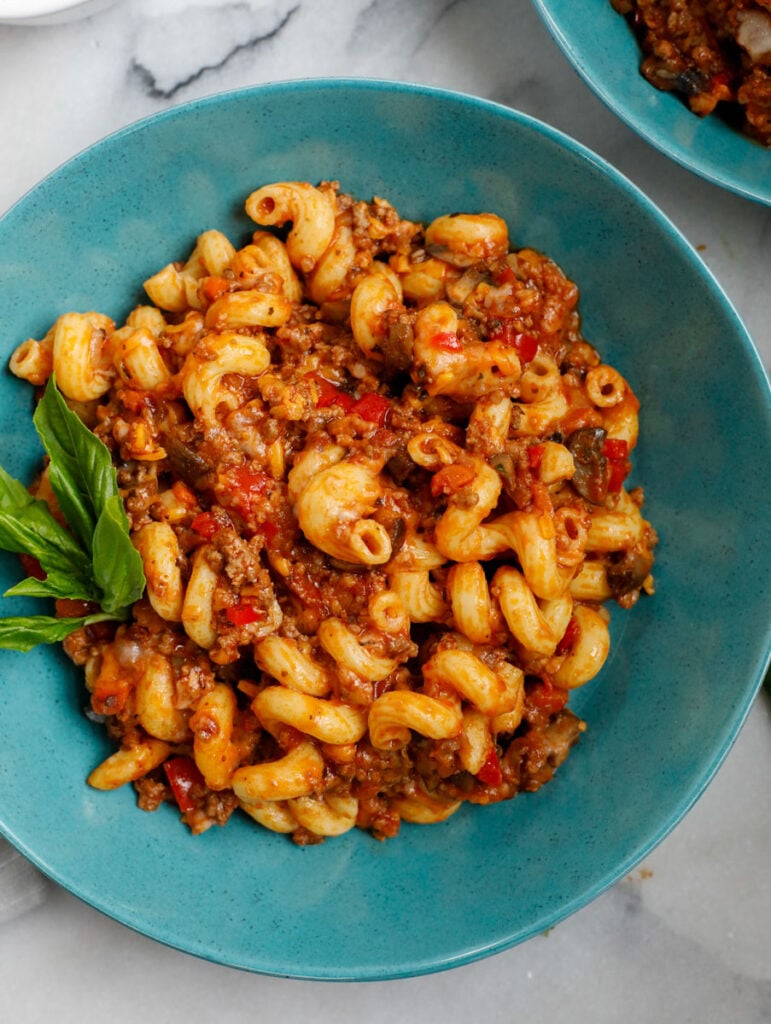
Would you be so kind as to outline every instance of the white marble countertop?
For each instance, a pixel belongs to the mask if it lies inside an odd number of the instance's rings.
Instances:
[[[0,1020],[21,1024],[54,1019],[58,1024],[149,1021],[194,1022],[264,1020],[331,1022],[351,1015],[372,1024],[383,1021],[560,1021],[635,1024],[639,1022],[758,1022],[771,1020],[771,699],[761,692],[742,733],[710,788],[682,823],[632,875],[550,932],[495,957],[445,974],[385,983],[308,983],[254,976],[180,954],[118,925],[46,880],[32,896],[36,905],[0,926]],[[636,182],[677,224],[721,281],[754,337],[767,366],[771,365],[771,210],[724,192],[672,163],[621,124],[574,75],[526,0],[338,0],[124,0],[82,21],[53,27],[0,27],[0,211],[61,162],[103,135],[140,117],[202,95],[265,81],[328,75],[401,79],[456,89],[505,103],[551,123],[593,148]]]

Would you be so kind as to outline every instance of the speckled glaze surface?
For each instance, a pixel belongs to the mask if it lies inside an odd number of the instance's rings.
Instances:
[[[405,827],[397,840],[381,844],[358,832],[304,850],[241,819],[193,839],[169,806],[150,816],[137,810],[133,792],[97,793],[84,784],[87,773],[110,749],[99,728],[81,714],[86,695],[79,675],[56,650],[2,655],[0,684],[0,830],[36,864],[93,906],[162,942],[217,962],[271,974],[324,979],[381,979],[436,971],[473,960],[531,937],[578,909],[631,869],[676,824],[709,782],[745,718],[768,658],[770,544],[764,511],[771,454],[770,392],[759,359],[740,321],[695,252],[642,194],[592,154],[535,121],[491,103],[421,87],[345,80],[286,83],[231,93],[170,110],[110,137],[45,180],[0,220],[0,327],[5,359],[18,339],[41,335],[64,309],[97,308],[118,318],[140,299],[139,281],[185,251],[199,231],[217,226],[238,243],[250,236],[242,199],[258,185],[273,180],[338,178],[347,192],[388,197],[406,217],[425,218],[452,210],[492,209],[506,217],[513,242],[547,251],[581,287],[585,335],[631,380],[642,403],[643,440],[636,453],[633,482],[645,482],[648,514],[660,532],[658,594],[629,613],[613,611],[613,653],[600,678],[574,695],[573,704],[590,726],[579,746],[548,787],[502,806],[465,809],[441,826]],[[18,475],[30,474],[39,454],[29,423],[30,391],[5,373],[0,381],[0,461]],[[0,562],[4,587],[17,578],[13,559]]]
[[[741,195],[771,206],[771,151],[754,142],[716,116],[701,118],[691,113],[679,96],[656,90],[638,72],[642,57],[639,45],[625,19],[614,11],[609,0],[596,0],[591,5],[581,0],[533,0],[547,27],[574,68],[607,106],[651,144],[698,175]]]

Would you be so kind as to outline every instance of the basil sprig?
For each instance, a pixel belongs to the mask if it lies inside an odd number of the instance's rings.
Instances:
[[[134,602],[141,596],[145,586],[142,559],[130,541],[129,526],[109,450],[67,405],[51,377],[32,419],[50,460],[48,478],[69,530],[52,515],[46,503],[33,497],[24,486],[0,467],[0,549],[34,556],[45,574],[45,579],[28,578],[6,591],[6,595],[42,598],[68,598],[93,602],[101,608],[101,613],[69,618],[40,615],[0,618],[0,647],[26,651],[40,643],[56,643],[81,626],[108,619],[126,619]]]

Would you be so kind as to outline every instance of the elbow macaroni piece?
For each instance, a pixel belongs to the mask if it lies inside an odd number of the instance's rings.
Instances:
[[[168,523],[158,522],[150,522],[138,529],[132,536],[133,543],[142,558],[147,585],[148,598],[153,608],[162,619],[176,622],[181,620],[184,597],[184,586],[180,567],[181,553],[178,536]]]
[[[170,379],[171,375],[158,348],[156,337],[148,326],[132,327],[127,326],[113,333],[111,340],[114,361],[120,378],[125,382],[149,391],[159,386]]]
[[[270,356],[263,342],[259,338],[227,331],[199,344],[186,358],[180,374],[184,397],[194,415],[210,425],[217,423],[217,412],[220,406],[230,409],[237,408],[241,401],[237,392],[226,387],[226,380],[231,374],[243,377],[258,377],[270,366]]]
[[[476,214],[464,214],[443,215],[433,220],[426,230],[426,247],[431,251],[434,247],[445,248],[474,262],[485,260],[494,257],[502,257],[507,254],[509,246],[508,228],[505,221],[495,214],[488,213]]]
[[[638,508],[625,491],[621,491],[613,509],[593,512],[586,540],[586,550],[592,552],[612,552],[633,548],[641,539],[646,526]]]
[[[268,731],[273,732],[277,722],[288,725],[326,744],[342,745],[359,742],[367,729],[366,714],[359,708],[308,695],[282,686],[269,686],[258,694],[252,704],[256,717]]]
[[[138,780],[165,761],[172,749],[169,744],[158,739],[150,739],[132,747],[119,750],[107,758],[90,773],[87,782],[95,789],[108,791],[116,789],[130,782]]]
[[[445,395],[460,400],[470,400],[480,398],[503,387],[512,387],[520,381],[521,363],[514,347],[498,341],[464,341],[459,332],[459,316],[448,302],[437,301],[421,308],[415,317],[412,378],[432,396]]]
[[[259,188],[246,199],[246,213],[258,224],[264,226],[281,226],[291,221],[292,225],[286,240],[287,251],[293,266],[305,272],[312,270],[332,242],[335,230],[335,206],[328,193],[303,182],[284,182]]]
[[[77,401],[86,402],[100,398],[108,391],[115,376],[111,355],[110,336],[114,327],[113,321],[100,314],[92,312],[86,314],[70,313],[60,316],[53,327],[52,348],[53,369],[59,387],[65,396]]]
[[[41,341],[30,339],[20,344],[14,351],[9,362],[9,368],[14,375],[36,386],[41,386],[45,384],[53,371],[53,343],[51,338],[47,337]]]
[[[424,665],[423,674],[427,682],[433,682],[455,690],[461,697],[487,716],[495,717],[512,711],[519,699],[519,691],[522,681],[522,674],[519,670],[512,679],[510,674],[494,670],[472,652],[459,649],[445,649],[436,654]]]
[[[324,696],[331,691],[331,682],[329,673],[311,657],[302,650],[298,641],[290,638],[278,636],[274,634],[255,644],[254,653],[255,662],[262,670],[272,676],[284,686],[308,695],[318,697]]]
[[[252,243],[237,251],[230,263],[228,270],[240,287],[245,289],[256,288],[270,282],[291,305],[302,301],[302,286],[292,265],[283,242],[267,231],[256,231],[252,237]]]
[[[148,734],[171,743],[182,743],[189,735],[188,716],[175,706],[175,688],[172,667],[167,657],[154,653],[142,661],[140,673],[135,686],[135,708],[139,721]]]
[[[196,550],[193,557],[191,572],[184,595],[180,616],[185,632],[196,644],[205,649],[209,649],[215,644],[217,637],[214,619],[214,594],[219,581],[219,575],[210,564],[209,557],[213,549],[208,545],[203,545]]]
[[[356,285],[351,296],[350,311],[351,331],[356,342],[364,354],[370,356],[380,348],[386,333],[384,318],[387,312],[402,308],[403,294],[402,285],[398,276],[388,268],[381,264],[375,264],[372,271]]]
[[[397,663],[392,659],[384,658],[369,651],[341,619],[326,619],[319,627],[318,635],[321,645],[340,667],[369,682],[376,682],[385,679],[396,667]]]
[[[461,801],[445,801],[437,799],[424,791],[421,791],[394,798],[393,803],[394,808],[403,820],[415,824],[435,824],[443,822],[453,815],[461,807]]]
[[[324,758],[313,743],[303,742],[282,757],[274,761],[237,768],[233,775],[232,787],[235,794],[243,803],[252,804],[262,801],[279,801],[312,795],[318,791],[322,784],[324,769]]]
[[[446,588],[452,611],[454,628],[473,643],[480,644],[488,644],[492,642],[494,634],[499,626],[500,615],[496,615],[496,611],[483,567],[477,561],[454,564],[447,576]]]
[[[610,645],[609,631],[605,622],[598,612],[588,606],[578,606],[573,613],[578,624],[579,635],[577,640],[558,669],[553,674],[553,680],[559,686],[571,689],[581,686],[596,676],[607,659]]]
[[[312,271],[308,276],[308,294],[312,301],[321,307],[325,303],[348,299],[351,291],[350,276],[355,264],[357,254],[349,215],[337,219],[335,230],[328,246],[317,260]]]
[[[540,788],[563,758],[558,743],[577,738],[584,726],[567,706],[570,692],[598,677],[611,651],[606,601],[630,610],[643,593],[651,594],[655,531],[642,515],[642,491],[626,482],[640,428],[639,403],[630,385],[581,335],[576,288],[547,257],[531,249],[512,250],[506,221],[488,210],[441,214],[425,225],[403,219],[386,200],[359,201],[331,182],[281,181],[255,188],[244,205],[254,226],[239,249],[218,229],[203,230],[186,256],[166,263],[144,282],[147,299],[118,324],[99,312],[64,312],[41,338],[21,341],[10,358],[11,372],[39,388],[53,375],[66,399],[108,444],[147,589],[121,625],[100,624],[66,645],[85,668],[92,709],[107,718],[120,748],[92,771],[88,783],[104,791],[134,782],[143,807],[174,799],[193,833],[225,821],[235,808],[266,829],[309,843],[362,827],[382,838],[396,834],[401,821],[424,824],[447,821],[464,802],[487,804]],[[32,491],[55,508],[56,494],[45,470]]]
[[[453,494],[435,529],[436,548],[445,558],[458,562],[467,562],[490,558],[510,547],[505,531],[501,529],[501,521],[484,522],[498,503],[502,487],[499,474],[488,464],[477,457],[469,456],[454,444],[430,434],[421,433],[414,436],[408,444],[409,456],[419,465],[439,475],[443,469],[458,466],[463,473],[463,483],[457,494]]]
[[[490,731],[488,716],[476,708],[470,707],[463,711],[463,726],[460,739],[459,756],[460,762],[464,769],[472,775],[476,776],[483,767],[493,749],[493,739]]]
[[[216,791],[222,790],[230,786],[234,770],[238,764],[240,752],[233,740],[233,732],[237,708],[235,694],[227,684],[218,684],[198,701],[194,714],[190,719],[189,726],[194,735],[193,748],[195,762],[209,788]]]
[[[447,616],[447,607],[440,587],[431,580],[428,570],[396,571],[390,575],[390,585],[394,593],[398,596],[407,615],[412,623],[440,622]]]
[[[303,533],[312,544],[332,557],[362,565],[382,565],[390,559],[392,549],[387,530],[370,516],[384,491],[374,464],[346,460],[334,463],[322,469],[301,489],[296,502],[296,514]],[[290,487],[296,486],[290,475]]]
[[[254,289],[224,294],[208,307],[205,318],[206,327],[213,330],[236,330],[240,328],[261,327],[279,327],[288,321],[292,311],[291,302],[282,294],[272,293]]]
[[[339,836],[355,827],[357,821],[358,805],[357,798],[331,793],[319,795],[300,797],[284,801],[262,801],[251,803],[241,803],[242,809],[261,825],[274,832],[285,833],[295,832],[300,826],[316,836],[324,837]]]
[[[523,647],[534,654],[545,655],[553,654],[570,617],[572,601],[569,595],[551,602],[553,608],[557,601],[566,607],[566,612],[557,615],[560,627],[555,631],[522,573],[512,567],[500,567],[494,576],[491,588],[499,603],[504,619],[512,634]]]
[[[458,736],[462,728],[462,718],[459,710],[451,703],[418,692],[393,690],[381,695],[372,704],[369,713],[368,726],[371,743],[376,749],[391,750],[403,748],[411,741],[411,729],[424,736],[436,739],[443,739]]]
[[[512,512],[501,528],[510,541],[512,549],[516,552],[524,576],[533,593],[539,598],[552,599],[562,596],[569,584],[574,570],[560,567],[557,556],[557,535],[552,519],[537,512]]]

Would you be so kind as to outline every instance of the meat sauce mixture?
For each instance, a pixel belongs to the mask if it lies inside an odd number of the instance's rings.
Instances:
[[[371,514],[387,531],[396,557],[406,536],[419,534],[430,544],[436,523],[465,481],[446,475],[441,486],[407,455],[408,440],[429,428],[495,466],[504,484],[494,517],[512,510],[537,510],[548,516],[568,506],[578,522],[615,503],[630,469],[630,445],[607,445],[606,415],[587,396],[583,379],[601,358],[581,334],[577,288],[548,257],[530,249],[485,258],[425,247],[424,226],[402,219],[384,199],[362,203],[340,192],[335,182],[319,186],[333,195],[338,219],[350,226],[356,254],[338,299],[295,302],[290,320],[277,328],[242,328],[262,337],[272,356],[269,368],[256,378],[233,374],[226,384],[232,396],[213,424],[194,418],[186,407],[178,380],[184,353],[205,344],[207,308],[219,295],[245,287],[233,271],[200,280],[198,308],[169,314],[158,342],[172,376],[152,392],[118,380],[96,410],[96,431],[112,451],[132,530],[152,522],[171,522],[180,543],[182,576],[186,580],[196,548],[207,543],[218,579],[213,605],[217,639],[208,651],[194,643],[179,624],[163,620],[143,598],[128,624],[91,626],[67,638],[66,650],[75,663],[90,666],[91,714],[102,718],[116,744],[128,749],[148,739],[138,716],[134,688],[137,668],[152,651],[172,663],[176,708],[189,717],[190,732],[165,763],[134,782],[143,810],[176,801],[186,824],[196,833],[225,823],[239,804],[231,788],[209,789],[193,763],[194,739],[207,729],[195,706],[218,683],[229,683],[239,699],[233,738],[241,766],[276,761],[308,738],[292,726],[264,727],[251,707],[256,694],[276,681],[259,670],[253,647],[272,631],[299,642],[333,678],[331,700],[365,708],[390,689],[425,690],[420,668],[439,645],[455,642],[452,615],[447,609],[436,621],[414,624],[406,637],[377,631],[367,618],[371,599],[389,588],[388,566],[359,566],[327,556],[304,537],[288,492],[287,473],[300,452],[337,445],[350,457],[376,458],[383,464],[384,495]],[[569,691],[554,684],[552,674],[577,640],[574,620],[550,658],[530,654],[499,628],[493,645],[474,645],[475,653],[489,665],[502,658],[525,671],[522,719],[510,733],[501,732],[483,767],[473,775],[460,763],[460,736],[436,740],[413,732],[409,745],[397,750],[375,749],[367,735],[344,751],[319,746],[326,764],[321,791],[359,801],[355,824],[381,838],[395,836],[400,826],[398,799],[419,792],[435,802],[488,804],[541,788],[564,760],[586,726],[567,706]],[[567,409],[557,422],[544,421],[543,433],[517,437],[518,387],[507,386],[514,413],[504,448],[471,415],[477,400],[427,393],[413,358],[413,324],[423,299],[406,296],[401,306],[383,313],[386,328],[379,351],[366,355],[353,339],[349,316],[350,292],[376,261],[386,263],[403,278],[421,271],[438,298],[451,304],[460,318],[455,347],[503,340],[517,349],[524,369],[541,353],[558,365]],[[627,609],[650,589],[655,533],[648,524],[633,547],[591,556],[604,565],[610,597]],[[317,641],[318,626],[332,616],[347,623],[374,656],[393,659],[397,668],[374,684],[339,668]],[[575,477],[550,488],[539,479],[538,458],[547,440],[564,444],[576,460]],[[131,447],[138,436],[146,447],[162,446],[164,457],[148,461]],[[291,837],[301,845],[321,840],[313,831],[299,824]],[[484,564],[488,579],[500,563],[517,564],[513,551]],[[449,565],[432,570],[433,583],[444,588]],[[628,491],[635,506],[642,505],[642,491]],[[636,415],[637,402],[630,390],[625,401]]]
[[[644,55],[640,72],[657,89],[676,92],[684,97],[692,111],[704,117],[717,109],[736,122],[744,132],[766,146],[771,146],[771,0],[610,0],[614,8],[628,18],[640,42]]]

